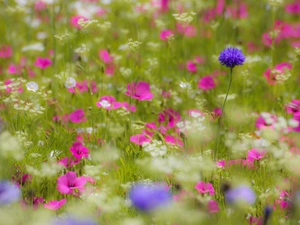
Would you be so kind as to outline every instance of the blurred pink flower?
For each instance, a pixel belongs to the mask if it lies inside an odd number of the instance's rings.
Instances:
[[[99,51],[99,56],[102,61],[106,64],[112,63],[113,61],[113,57],[111,57],[109,53],[106,49],[102,49],[100,50]]]
[[[193,73],[196,73],[197,71],[197,67],[196,63],[192,62],[194,61],[189,60],[189,62],[188,60],[186,64],[186,68],[189,72]]]
[[[146,82],[141,82],[135,83],[133,82],[127,85],[127,92],[124,94],[126,95],[139,100],[142,101],[146,100],[150,101],[153,97],[153,95],[150,90],[150,85]]]
[[[164,30],[160,32],[160,39],[164,41],[168,41],[169,38],[173,35],[174,35],[173,31],[169,30]]]
[[[211,183],[206,183],[202,181],[203,182],[198,182],[195,187],[195,189],[197,189],[200,194],[204,194],[209,193],[211,196],[215,194],[215,192],[214,188]]]
[[[10,58],[12,55],[12,50],[11,46],[5,45],[6,46],[1,46],[0,49],[0,58]]]
[[[266,152],[264,151],[260,151],[254,148],[248,151],[248,153],[247,160],[251,162],[254,162],[256,160],[260,160],[265,156]]]
[[[180,140],[180,138],[170,135],[166,135],[165,138],[165,142],[168,143],[172,144],[176,146],[183,146],[183,142]]]
[[[180,118],[180,113],[170,108],[168,108],[159,114],[158,122],[161,123],[166,123],[168,128],[174,128],[176,124],[180,121],[181,117]]]
[[[295,99],[293,100],[285,106],[285,108],[287,112],[287,113],[292,114],[294,114],[300,112],[300,100]]]
[[[285,7],[285,11],[290,14],[300,14],[300,1],[298,0],[293,1],[295,2],[286,5]]]
[[[277,80],[277,76],[286,72],[287,72],[292,69],[292,65],[290,63],[285,62],[278,64],[277,64],[274,69],[273,69],[268,68],[264,74],[263,74],[267,80],[268,84],[273,85],[274,85],[281,82],[279,81],[281,80]],[[274,70],[277,72],[275,74],[273,71]]]
[[[66,157],[64,158],[59,161],[58,160],[58,164],[62,165],[63,166],[66,168],[68,168],[72,167],[72,166],[80,163],[80,159],[72,159],[72,157]]]
[[[37,57],[36,61],[34,62],[34,66],[35,66],[41,69],[46,69],[48,67],[52,65],[52,63],[51,59],[47,58],[45,58]]]
[[[69,116],[71,122],[76,123],[81,123],[86,121],[85,114],[83,110],[81,109],[77,109],[76,111],[72,112]]]
[[[85,21],[89,20],[87,18],[83,16],[78,15],[76,16],[71,17],[71,18],[70,22],[72,26],[77,28],[78,29],[82,29],[82,28],[78,23],[79,20],[82,19]]]
[[[217,86],[216,85],[213,78],[210,76],[205,76],[201,78],[198,83],[198,88],[199,88],[206,91],[207,90],[213,89]]]
[[[78,159],[87,158],[89,157],[89,149],[86,147],[80,142],[74,142],[70,149],[70,150],[74,157]]]
[[[46,208],[52,210],[57,210],[61,208],[66,202],[67,200],[65,199],[63,199],[59,201],[56,200],[48,202],[49,203],[44,204],[44,208]]]
[[[220,209],[218,205],[217,201],[213,200],[209,200],[208,205],[208,209],[211,214],[216,213],[220,211]]]
[[[58,191],[62,194],[73,194],[75,189],[81,192],[84,191],[84,186],[86,183],[86,179],[83,177],[77,177],[76,172],[69,171],[64,175],[59,177],[57,181],[57,187]]]
[[[152,136],[151,133],[147,132],[145,130],[141,132],[143,133],[141,134],[134,135],[130,137],[130,141],[136,144],[141,146],[142,144],[146,142],[148,143],[152,142],[151,141]]]

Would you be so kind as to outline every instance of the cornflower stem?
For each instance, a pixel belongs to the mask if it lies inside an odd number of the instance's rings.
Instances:
[[[231,86],[232,80],[232,76],[233,68],[230,68],[230,72],[229,83],[227,91],[223,104],[222,103],[221,113],[220,117],[218,121],[218,125],[217,140],[216,149],[214,153],[214,159],[216,159],[216,155],[218,151],[219,152],[220,136],[221,130],[221,126],[224,113],[224,111],[226,103]]]

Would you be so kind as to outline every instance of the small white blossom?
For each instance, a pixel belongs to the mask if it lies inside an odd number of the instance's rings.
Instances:
[[[70,77],[68,78],[67,79],[65,83],[65,87],[67,88],[71,88],[76,87],[76,80],[74,78]]]
[[[26,84],[27,90],[35,92],[38,90],[38,84],[34,82],[30,82]]]

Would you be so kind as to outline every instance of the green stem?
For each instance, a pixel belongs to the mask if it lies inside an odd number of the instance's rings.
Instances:
[[[230,78],[228,87],[226,95],[223,103],[220,117],[218,121],[218,127],[217,138],[217,142],[216,149],[214,153],[214,159],[216,159],[216,155],[218,151],[219,152],[220,137],[221,129],[222,119],[224,115],[224,111],[226,103],[228,96],[231,86],[232,80],[232,76],[233,68],[230,68]]]

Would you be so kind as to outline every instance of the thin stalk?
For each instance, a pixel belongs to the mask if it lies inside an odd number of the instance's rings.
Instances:
[[[230,72],[229,83],[226,95],[223,103],[220,117],[218,121],[218,127],[217,138],[217,142],[216,149],[214,153],[214,159],[216,159],[216,155],[219,150],[220,139],[221,127],[225,107],[228,96],[231,86],[232,80],[232,76],[233,68],[230,68]]]

